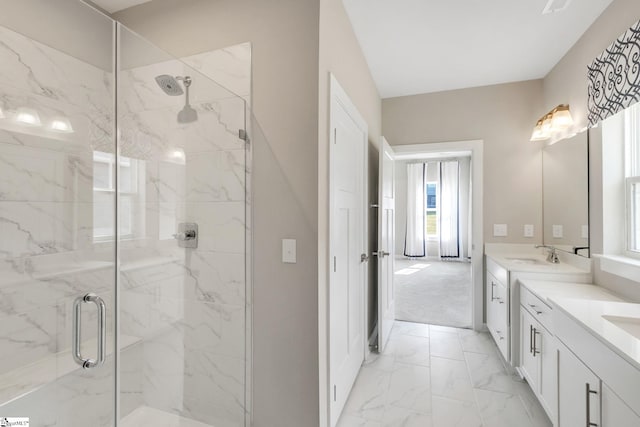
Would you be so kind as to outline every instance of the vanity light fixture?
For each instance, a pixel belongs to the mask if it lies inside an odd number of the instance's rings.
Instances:
[[[544,120],[540,119],[534,128],[530,141],[540,141],[548,139],[549,137],[548,133],[546,133],[543,129],[543,121]]]
[[[22,107],[17,110],[15,118],[16,122],[22,125],[28,126],[37,127],[41,126],[41,121],[39,115],[37,111],[31,108]]]
[[[64,117],[56,117],[51,120],[49,125],[49,129],[55,132],[64,133],[73,133],[74,131],[72,126],[68,118]]]
[[[552,125],[553,129],[565,129],[573,124],[573,119],[569,109],[569,105],[562,104],[557,107],[553,110]]]
[[[538,120],[534,128],[530,141],[540,141],[549,139],[554,133],[564,131],[574,124],[573,119],[571,115],[569,105],[565,104],[561,104],[556,107]]]

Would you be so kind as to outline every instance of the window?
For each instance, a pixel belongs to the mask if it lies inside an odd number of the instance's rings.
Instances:
[[[115,158],[113,154],[95,151],[93,155],[93,191],[94,195],[93,226],[94,241],[108,241],[114,239],[114,202],[116,195],[116,187]],[[143,161],[121,156],[119,162],[119,182],[120,186],[119,199],[119,206],[120,238],[134,238],[144,230],[144,215],[136,215],[135,209],[140,206],[144,198],[143,193],[145,164]]]
[[[438,217],[437,194],[437,182],[427,182],[426,185],[426,233],[427,237],[435,238],[438,234]]]
[[[627,213],[626,227],[627,241],[627,251],[637,256],[640,256],[640,104],[636,104],[625,111],[624,124],[625,156],[625,201]]]

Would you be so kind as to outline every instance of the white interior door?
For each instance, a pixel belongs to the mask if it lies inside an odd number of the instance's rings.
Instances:
[[[378,351],[383,352],[391,332],[395,318],[394,284],[395,224],[395,158],[393,150],[384,137],[382,137],[379,161],[378,238]]]
[[[365,167],[367,143],[367,129],[366,124],[340,86],[332,78],[331,92],[330,207],[330,247],[331,255],[329,297],[329,351],[330,409],[331,427],[336,425],[364,359],[365,341],[364,301],[365,297],[366,263],[361,261],[361,254],[366,253],[365,228]]]

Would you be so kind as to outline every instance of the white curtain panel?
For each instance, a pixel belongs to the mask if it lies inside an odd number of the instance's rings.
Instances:
[[[426,255],[425,250],[425,235],[426,231],[425,224],[425,211],[426,207],[425,202],[426,197],[425,180],[425,166],[422,162],[418,164],[407,164],[407,220],[405,242],[404,255],[410,257],[423,257]]]
[[[460,258],[460,246],[459,233],[460,229],[459,218],[459,203],[460,199],[459,190],[459,163],[456,159],[455,161],[446,161],[440,162],[440,257],[445,258]]]

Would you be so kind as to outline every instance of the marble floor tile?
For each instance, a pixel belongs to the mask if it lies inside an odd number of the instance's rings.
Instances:
[[[464,352],[470,352],[488,354],[496,354],[497,348],[491,336],[488,332],[479,332],[471,330],[466,330],[460,329],[458,334],[462,348]]]
[[[464,354],[472,381],[473,387],[486,390],[496,391],[513,394],[517,394],[515,378],[507,372],[497,354],[486,354],[466,352]]]
[[[391,374],[371,368],[363,367],[360,371],[349,397],[345,405],[344,413],[350,415],[373,421],[380,420],[384,414],[386,407],[387,393],[389,388],[390,378]]]
[[[521,400],[518,395],[502,393],[488,390],[474,389],[478,406],[483,422],[483,427],[534,427]]]
[[[433,427],[482,427],[482,422],[475,402],[467,402],[455,400],[434,396],[432,399],[432,413]]]
[[[364,363],[362,367],[367,367],[375,369],[386,372],[393,372],[395,364],[395,357],[391,355],[380,354],[376,353],[372,353]]]
[[[388,347],[382,355],[372,354],[365,363],[356,381],[337,427],[552,427],[551,423],[527,383],[517,378],[500,357],[492,341],[487,341],[488,334],[453,328],[397,322],[392,331]],[[455,360],[461,354],[463,358]]]
[[[515,381],[516,388],[517,392],[523,403],[532,422],[535,427],[551,427],[552,425],[545,411],[528,384],[524,381]]]
[[[446,332],[432,331],[430,337],[430,348],[431,356],[440,357],[458,360],[464,360],[464,357],[458,334],[453,334]]]
[[[384,425],[378,422],[369,420],[348,414],[344,414],[338,422],[337,427],[381,427]]]
[[[424,413],[431,413],[430,368],[425,366],[402,364],[396,364],[394,372],[391,375],[389,388],[387,394],[387,404],[393,406],[415,410]]]
[[[430,414],[426,414],[415,411],[397,407],[390,405],[384,413],[383,422],[383,427],[432,427],[432,422]]]
[[[391,337],[383,354],[393,356],[397,362],[404,363],[411,363],[425,366],[429,366],[430,361],[429,342],[428,338],[405,335],[400,335]]]
[[[431,380],[432,392],[434,396],[446,397],[453,399],[472,402],[474,398],[473,393],[473,389],[465,361],[455,360],[435,357],[431,357]]]
[[[425,324],[402,321],[396,320],[392,332],[392,336],[405,335],[409,335],[423,337],[429,337],[429,325]]]
[[[458,328],[452,327],[447,326],[435,325],[429,325],[430,332],[445,332],[453,334],[458,334],[458,331],[462,329]]]

